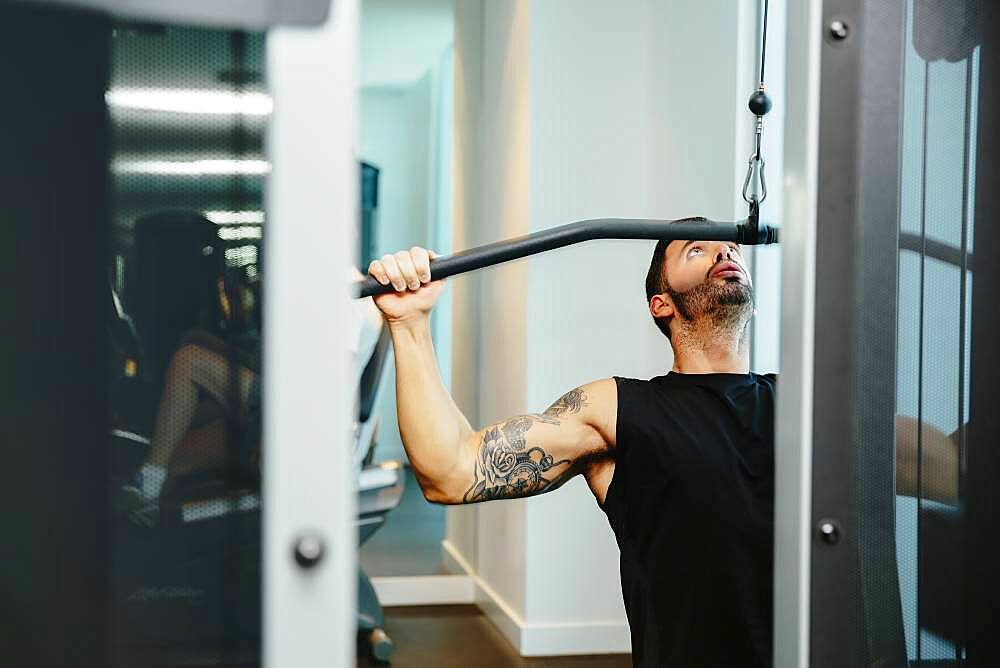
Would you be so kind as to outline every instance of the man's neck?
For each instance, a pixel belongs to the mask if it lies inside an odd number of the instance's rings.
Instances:
[[[740,331],[723,330],[710,324],[699,326],[689,324],[672,333],[672,346],[674,354],[673,372],[692,374],[721,373],[737,373],[744,374],[749,372],[749,326]]]

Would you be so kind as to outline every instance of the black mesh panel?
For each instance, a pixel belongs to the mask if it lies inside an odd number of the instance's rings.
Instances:
[[[112,649],[116,665],[251,665],[259,662],[261,605],[260,576],[260,290],[264,179],[269,168],[263,150],[263,132],[271,108],[262,83],[264,35],[185,27],[119,24],[113,37],[111,82],[107,95],[112,131],[112,246],[107,270],[115,304],[112,344],[113,571]],[[158,491],[150,465],[159,465],[166,475]]]
[[[962,661],[965,654],[961,580],[956,577],[961,570],[963,516],[960,467],[969,413],[969,363],[972,236],[970,221],[975,195],[974,161],[976,136],[979,52],[976,3],[915,0],[909,6],[902,84],[903,88],[898,328],[896,537],[902,614],[908,660],[915,665]]]

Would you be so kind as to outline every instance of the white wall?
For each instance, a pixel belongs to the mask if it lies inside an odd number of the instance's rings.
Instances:
[[[415,82],[436,64],[444,46],[452,42],[452,18],[455,0],[361,0],[361,30],[360,83],[362,87],[381,86],[408,86]]]
[[[675,217],[698,214],[732,219],[746,214],[735,205],[743,175],[733,164],[745,161],[751,145],[739,138],[751,87],[740,85],[748,20],[753,22],[755,2],[662,3],[653,0],[585,1],[470,0],[456,5],[456,247],[465,247],[589,217]],[[672,362],[667,341],[652,324],[645,305],[643,282],[652,242],[600,242],[561,250],[456,280],[454,386],[458,405],[475,413],[477,427],[517,413],[542,410],[565,391],[587,381],[615,374],[648,377],[667,372]],[[477,542],[472,558],[487,613],[524,655],[628,651],[628,639],[618,573],[618,552],[609,525],[581,479],[554,493],[528,500],[485,504],[469,510],[476,514]],[[466,545],[468,523],[449,523],[449,542]],[[476,347],[461,343],[462,336],[476,336]]]
[[[431,188],[433,87],[431,71],[427,71],[411,86],[364,86],[360,92],[360,137],[359,158],[380,168],[379,197],[375,241],[376,254],[386,253],[409,248],[414,245],[430,246],[433,222],[431,216],[433,193]],[[378,459],[406,459],[396,424],[395,386],[388,381],[374,410],[383,427],[379,432]]]
[[[479,199],[465,224],[478,228],[476,243],[486,240],[507,238],[525,233],[528,225],[529,151],[529,4],[527,0],[483,4],[481,47],[482,100],[480,109]],[[478,365],[474,367],[479,376],[476,385],[480,424],[487,424],[525,410],[526,375],[526,314],[523,301],[527,290],[527,264],[519,261],[481,272],[479,291]],[[523,618],[526,599],[525,501],[511,501],[484,505],[478,508],[476,567],[478,575],[515,614]]]
[[[431,116],[432,122],[430,188],[428,245],[439,254],[450,254],[453,250],[453,208],[454,204],[453,173],[454,139],[455,130],[454,117],[454,47],[450,44],[443,52],[431,72]],[[446,386],[450,389],[451,375],[452,322],[453,318],[452,291],[444,291],[432,315],[432,333],[437,354],[439,369]]]
[[[531,122],[529,228],[534,231],[576,220],[605,216],[656,217],[650,205],[649,163],[656,160],[650,145],[650,37],[645,1],[612,3],[556,0],[532,5],[531,22],[530,118]],[[566,248],[530,259],[527,292],[527,411],[541,411],[570,388],[614,374],[647,377],[664,373],[671,365],[668,343],[652,323],[645,306],[644,277],[653,243],[645,242],[600,242]],[[618,551],[610,526],[581,477],[558,492],[527,501],[526,554],[526,621],[531,624],[607,625],[593,632],[622,650],[628,647],[618,568]],[[521,651],[545,650],[527,645]]]
[[[430,179],[432,123],[431,119],[432,103],[431,75],[428,71],[412,85],[401,87],[391,86],[363,87],[360,94],[360,157],[381,169],[376,246],[382,253],[407,248],[418,242],[427,243],[429,237]]]
[[[456,250],[476,246],[480,226],[474,221],[478,218],[481,144],[482,72],[482,0],[461,0],[455,4],[454,25],[454,114],[453,179],[454,196],[452,241]],[[479,285],[483,277],[477,272],[451,282],[450,291],[453,299],[451,384],[452,394],[458,407],[473,425],[481,424],[479,413],[478,379]],[[446,516],[446,544],[468,564],[476,564],[475,538],[478,507],[450,507]]]
[[[784,125],[786,110],[785,42],[786,24],[786,0],[770,0],[765,78],[766,90],[773,103],[773,109],[765,116],[762,145],[769,194],[761,206],[761,220],[773,225],[796,224],[785,220],[783,203],[784,147]],[[752,370],[761,373],[778,372],[780,365],[780,285],[781,245],[755,246],[750,252],[753,270],[754,287],[758,313],[753,322],[751,357]],[[748,99],[750,90],[754,89],[759,78],[759,65],[756,58],[740,69],[739,91]],[[756,8],[743,3],[740,7],[752,15],[743,22],[746,27],[753,25],[753,34],[740,45],[740,53],[749,56],[756,52],[747,45],[759,42],[759,27],[752,17]],[[749,158],[752,133],[748,132],[739,138],[739,146],[744,147],[745,158]],[[740,119],[741,129],[747,132],[753,124],[753,117],[747,109]],[[745,176],[746,162],[738,164],[739,176]]]

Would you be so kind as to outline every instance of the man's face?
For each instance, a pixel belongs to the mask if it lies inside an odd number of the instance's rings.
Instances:
[[[665,260],[667,264],[666,273],[670,288],[679,293],[685,293],[693,287],[703,284],[752,286],[750,277],[746,269],[740,246],[734,242],[686,241],[674,241],[667,247]]]
[[[717,325],[743,326],[753,310],[752,283],[739,245],[732,242],[704,241],[674,241],[667,247],[664,260],[667,285],[665,293],[653,297],[649,305],[654,317],[673,317],[689,321],[710,317]]]

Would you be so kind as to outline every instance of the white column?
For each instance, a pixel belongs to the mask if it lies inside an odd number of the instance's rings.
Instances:
[[[355,653],[356,564],[355,493],[349,438],[354,387],[348,380],[348,309],[347,270],[355,247],[358,169],[354,155],[357,36],[357,0],[335,0],[329,21],[320,28],[280,28],[267,35],[267,78],[275,107],[266,146],[273,170],[268,180],[265,278],[264,425],[263,506],[264,665],[308,667],[352,666]],[[297,537],[311,534],[322,540],[326,555],[311,570],[299,567],[292,556]]]
[[[820,0],[787,3],[787,90],[795,93],[786,97],[784,207],[786,221],[782,228],[782,269],[781,378],[778,390],[776,413],[775,615],[774,666],[802,667],[809,665],[809,579],[810,573],[814,339],[816,218],[818,154],[820,51],[822,6]]]

